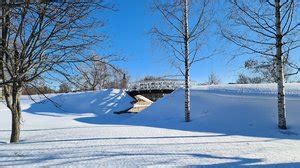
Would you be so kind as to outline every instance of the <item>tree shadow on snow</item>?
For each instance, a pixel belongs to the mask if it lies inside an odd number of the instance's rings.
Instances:
[[[19,144],[33,144],[46,143],[50,143],[69,142],[73,142],[88,141],[92,141],[111,140],[144,140],[167,139],[171,139],[190,138],[205,138],[214,137],[218,137],[227,136],[225,135],[197,135],[193,136],[156,136],[150,137],[146,136],[145,138],[144,136],[138,137],[132,137],[134,136],[128,137],[105,137],[87,138],[70,138],[62,139],[48,140],[30,141],[24,141]],[[242,143],[251,142],[249,141],[241,141],[240,143],[244,142]],[[221,142],[213,142],[216,143],[223,143]],[[231,143],[229,142],[223,142],[226,143]],[[266,141],[262,141],[260,142],[264,142]],[[235,142],[233,143],[237,143],[239,142]],[[156,145],[160,145],[162,144],[158,144]],[[154,145],[156,144],[151,144]],[[255,142],[257,142],[256,140]],[[184,144],[186,144],[185,142]],[[198,142],[197,144],[199,144]]]
[[[139,166],[176,166],[174,165],[193,167],[300,167],[300,162],[290,163],[268,164],[263,164],[264,160],[259,158],[233,157],[199,153],[189,152],[182,152],[178,153],[170,152],[163,152],[157,153],[142,151],[137,152],[133,151],[127,152],[109,151],[97,148],[98,146],[72,147],[66,147],[68,151],[61,151],[58,147],[54,147],[50,150],[54,153],[42,154],[42,155],[34,149],[28,149],[30,153],[23,148],[17,149],[18,153],[13,151],[8,154],[3,154],[0,150],[0,166],[28,166],[32,164],[36,166],[68,166],[72,165],[83,166],[90,162],[95,165],[118,166],[134,167]],[[204,164],[186,165],[184,159],[188,157],[193,158],[194,162],[200,162]],[[13,157],[16,159],[1,160],[1,158],[6,158],[8,157]],[[119,146],[118,148],[122,148],[125,144],[117,145],[112,145],[112,147]],[[152,144],[144,144],[151,148]],[[80,154],[76,154],[76,150],[80,150]],[[145,158],[152,159],[148,163]],[[92,153],[88,152],[93,149]],[[206,161],[210,160],[210,162]]]

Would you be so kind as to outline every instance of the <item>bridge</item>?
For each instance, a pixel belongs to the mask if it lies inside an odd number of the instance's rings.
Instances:
[[[129,84],[128,86],[127,93],[131,96],[133,97],[137,95],[141,95],[153,101],[155,101],[160,98],[164,96],[166,94],[168,94],[172,92],[178,88],[183,87],[184,87],[184,80],[172,79],[153,79],[155,80],[150,80],[135,82]]]

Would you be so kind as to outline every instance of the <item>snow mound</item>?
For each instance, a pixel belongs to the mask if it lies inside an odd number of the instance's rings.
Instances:
[[[85,92],[73,93],[53,94],[49,96],[51,100],[45,99],[40,101],[36,103],[31,104],[29,108],[22,110],[26,112],[40,114],[51,113],[54,115],[78,114],[87,113],[92,113],[96,115],[101,115],[114,114],[112,113],[129,109],[133,106],[132,103],[135,100],[128,95],[127,95],[125,91],[120,90],[116,89],[108,89],[106,90]]]
[[[157,101],[136,116],[129,119],[127,123],[132,123],[154,127],[192,131],[220,133],[230,135],[239,135],[267,137],[281,137],[283,133],[278,131],[277,126],[277,113],[276,84],[260,84],[256,85],[226,85],[204,86],[194,87],[191,91],[191,123],[184,122],[184,89],[179,89]],[[287,121],[289,129],[289,135],[299,138],[300,132],[300,125],[299,121],[300,117],[299,109],[300,99],[300,84],[288,84],[286,89],[287,97]]]

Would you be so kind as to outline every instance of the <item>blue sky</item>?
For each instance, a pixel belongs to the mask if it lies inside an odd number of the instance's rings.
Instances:
[[[104,16],[106,25],[103,31],[110,37],[101,48],[94,48],[94,52],[101,54],[115,54],[119,56],[124,57],[126,61],[115,62],[115,64],[128,71],[132,81],[140,79],[146,75],[159,76],[179,74],[179,71],[170,65],[168,61],[168,55],[152,37],[148,32],[152,29],[154,25],[161,22],[160,16],[152,11],[150,7],[151,3],[151,0],[115,0],[114,3],[118,11],[114,12],[107,12]],[[243,62],[247,57],[240,57],[230,62],[231,54],[225,53],[220,53],[207,60],[194,64],[191,69],[191,79],[198,82],[206,82],[209,74],[213,71],[220,78],[222,83],[234,82],[238,74],[246,71],[243,67]],[[207,43],[212,47],[217,47],[225,45],[230,46],[216,36],[212,36]],[[224,15],[223,13],[219,12],[218,19],[223,19]],[[208,51],[203,50],[201,54],[205,55]],[[215,24],[210,29],[216,29]],[[219,4],[217,7],[223,6]]]

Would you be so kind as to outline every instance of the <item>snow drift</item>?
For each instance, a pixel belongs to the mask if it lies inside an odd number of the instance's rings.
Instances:
[[[79,114],[93,114],[86,118],[78,118],[80,121],[89,123],[92,122],[100,122],[100,120],[109,120],[115,117],[114,112],[117,112],[127,110],[133,107],[133,103],[134,99],[128,95],[125,91],[116,89],[109,89],[105,90],[97,91],[82,92],[74,93],[54,94],[49,96],[51,100],[45,99],[41,100],[36,103],[31,104],[29,108],[22,110],[25,112],[41,115],[46,115],[59,116]]]
[[[254,84],[249,85],[222,85],[200,86],[194,87],[191,91],[191,123],[184,123],[184,89],[179,89],[154,103],[148,108],[136,116],[128,120],[128,124],[132,123],[149,126],[172,129],[220,133],[230,135],[262,136],[263,137],[283,137],[282,133],[290,134],[289,138],[299,138],[300,130],[300,84],[287,84],[286,88],[286,97],[288,131],[279,132],[277,128],[277,90],[275,84]]]

